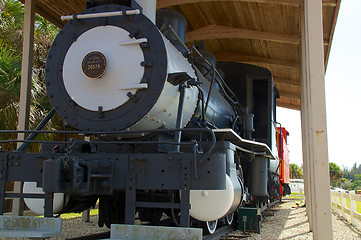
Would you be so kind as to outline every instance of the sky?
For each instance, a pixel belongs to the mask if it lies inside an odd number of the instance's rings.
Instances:
[[[329,60],[325,77],[326,91],[326,101],[327,121],[329,162],[334,162],[342,168],[346,167],[351,168],[355,162],[361,165],[361,154],[357,151],[361,146],[361,60],[361,0],[342,0],[336,25]],[[302,147],[300,117],[300,112],[295,110],[290,110],[277,107],[277,119],[290,133],[288,140],[290,152],[290,162],[302,165]]]

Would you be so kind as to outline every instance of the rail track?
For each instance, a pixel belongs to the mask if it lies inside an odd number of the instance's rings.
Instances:
[[[205,240],[218,240],[228,235],[233,231],[235,230],[232,226],[226,225],[218,228],[214,234],[210,235],[204,235],[202,239]],[[67,238],[67,240],[90,240],[109,239],[110,237],[110,231],[109,231],[79,237],[71,238]],[[280,203],[281,202],[277,200],[272,202],[261,208],[261,210],[263,217],[271,216],[273,212],[272,213],[268,213],[268,211],[272,211],[271,208],[276,205]],[[248,236],[250,234],[246,234],[242,237],[243,236],[237,236],[243,238]]]
[[[72,238],[67,238],[67,240],[92,240],[105,239],[109,239],[110,237],[110,231],[106,231],[108,232],[96,233],[98,234],[92,234],[84,236]]]
[[[226,225],[227,226],[223,226],[217,229],[215,233],[211,235],[205,235],[203,236],[203,240],[217,240],[224,236],[225,236],[232,232],[235,229],[232,226]]]

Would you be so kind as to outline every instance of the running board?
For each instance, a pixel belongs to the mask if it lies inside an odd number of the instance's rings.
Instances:
[[[8,216],[0,215],[0,237],[7,237],[12,238],[16,237],[39,238],[47,238],[61,235],[62,223],[62,219],[58,218],[29,217],[25,216]]]
[[[217,140],[220,140],[229,141],[238,146],[244,148],[244,149],[254,153],[256,155],[263,155],[271,159],[277,159],[267,144],[255,141],[253,141],[241,138],[234,130],[230,129],[212,129],[212,130],[216,136]]]

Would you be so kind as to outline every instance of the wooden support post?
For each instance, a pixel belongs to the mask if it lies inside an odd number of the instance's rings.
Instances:
[[[323,29],[322,22],[322,0],[304,0],[304,4],[301,15],[302,32],[302,63],[301,100],[301,113],[304,155],[305,177],[305,181],[307,188],[307,202],[310,224],[313,234],[314,239],[333,239],[331,208],[330,193],[329,170],[327,140],[326,113],[325,94],[324,69]]]
[[[35,0],[27,0],[25,3],[24,28],[23,31],[23,48],[22,65],[21,78],[20,101],[20,105],[18,125],[18,130],[29,130],[29,118],[31,93],[32,73],[33,56],[34,34],[35,5]],[[13,215],[19,215],[19,216],[23,214],[24,204],[23,199],[13,199],[13,204],[12,211]],[[22,182],[14,182],[14,192],[22,192]],[[18,136],[18,140],[25,140],[25,134],[19,132]],[[18,147],[22,144],[18,143]]]
[[[309,224],[310,231],[312,231],[312,227],[311,206],[311,197],[310,186],[311,178],[310,180],[309,161],[307,151],[307,146],[309,146],[308,137],[308,127],[309,129],[307,118],[307,110],[306,105],[301,101],[301,126],[302,130],[303,162],[303,171],[305,199],[307,216],[308,216]],[[306,48],[304,39],[305,31],[303,27],[301,27],[302,45],[302,59],[306,59],[306,55],[304,49]],[[301,83],[301,100],[307,98],[304,96],[307,92],[306,85]],[[304,60],[300,61],[303,64],[302,69],[302,81],[304,81],[304,76],[307,76]],[[304,15],[305,14],[301,14],[301,24],[305,22]]]

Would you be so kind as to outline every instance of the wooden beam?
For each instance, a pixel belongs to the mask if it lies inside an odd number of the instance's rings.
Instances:
[[[60,15],[58,18],[58,16],[51,13],[51,10],[45,7],[37,5],[36,8],[36,12],[59,28],[61,28],[68,22],[60,20]]]
[[[34,31],[35,11],[36,5],[35,0],[27,0],[25,6],[24,18],[23,39],[23,49],[22,62],[21,75],[20,98],[20,104],[17,130],[23,131],[24,130],[29,130],[29,119],[30,113],[31,93],[32,77],[33,71],[32,72],[33,61],[34,35]],[[24,198],[14,198],[12,206],[12,214],[16,216],[22,216],[24,208]],[[23,183],[15,180],[14,185],[14,193],[22,193]],[[25,140],[26,136],[25,133],[18,133],[17,140]],[[18,142],[16,147],[20,147],[22,143]]]
[[[292,68],[300,68],[300,63],[298,62],[294,62],[277,59],[268,58],[255,56],[248,55],[244,55],[240,53],[230,52],[220,52],[214,54],[217,60],[218,61],[222,61],[239,62],[257,64],[264,64],[275,65]]]
[[[277,42],[279,43],[294,44],[298,45],[300,42],[301,36],[295,35],[290,35],[275,33],[266,32],[250,30],[231,27],[218,25],[210,25],[191,31],[187,32],[186,37],[186,42],[190,42],[203,40],[218,39],[226,39],[230,38],[245,39],[255,39],[260,40]],[[329,41],[325,39],[324,44],[325,46],[329,45]]]
[[[300,99],[296,99],[283,96],[281,96],[281,97],[277,99],[277,106],[293,109],[298,110],[302,109],[301,108],[301,101]]]
[[[275,83],[277,84],[277,83],[281,84],[285,84],[293,86],[300,86],[300,80],[297,80],[285,78],[277,77],[273,77]]]
[[[300,105],[298,105],[287,103],[277,101],[277,105],[278,107],[282,107],[295,110],[299,110],[301,109]]]
[[[157,8],[164,8],[176,5],[179,5],[193,3],[200,3],[217,1],[219,2],[223,1],[244,2],[256,3],[275,4],[289,6],[293,6],[298,7],[302,2],[303,4],[303,0],[158,0],[157,3]],[[336,5],[336,0],[323,0],[323,6],[335,7]]]
[[[282,97],[286,97],[288,98],[300,100],[300,93],[298,94],[291,92],[283,91],[278,89],[279,91],[280,96]]]
[[[300,100],[301,93],[301,89],[300,86],[297,86],[285,84],[275,83],[275,85],[278,90],[280,94],[280,96],[288,97],[290,98],[294,98]]]
[[[216,25],[210,25],[188,32],[187,33],[187,37],[186,41],[189,42],[202,40],[215,39],[237,38],[252,39],[271,41],[283,43],[296,44],[300,44],[300,36],[294,35],[289,35],[274,33],[250,30],[231,27]]]
[[[325,71],[326,71],[328,64],[329,56],[331,48],[331,46],[334,34],[336,22],[338,17],[339,10],[340,8],[341,0],[337,0],[337,4],[336,5],[334,14],[333,19],[329,41],[325,57]]]
[[[305,194],[306,196],[309,221],[314,240],[333,239],[331,203],[330,198],[330,182],[327,137],[326,110],[325,84],[324,73],[323,25],[323,9],[321,0],[304,0],[304,5],[301,9],[301,22],[302,45],[301,49],[302,55],[301,65],[302,63],[301,98],[301,117],[304,173],[304,181],[306,189]]]

